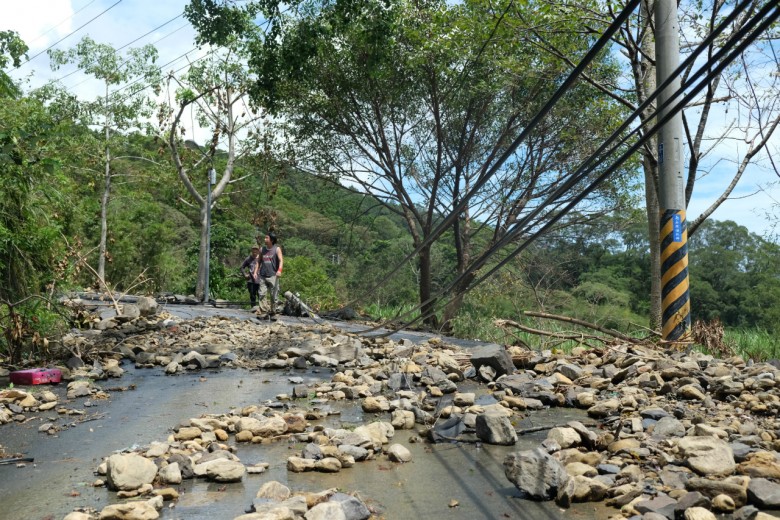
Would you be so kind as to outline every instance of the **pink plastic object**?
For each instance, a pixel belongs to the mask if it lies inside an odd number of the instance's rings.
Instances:
[[[55,384],[61,382],[62,377],[61,370],[54,368],[37,368],[11,372],[10,377],[11,383],[25,385],[35,385],[53,383]]]

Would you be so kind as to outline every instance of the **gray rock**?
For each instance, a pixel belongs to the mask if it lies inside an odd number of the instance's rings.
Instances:
[[[615,475],[619,473],[620,467],[616,465],[612,464],[599,464],[596,468],[600,474]]]
[[[681,437],[685,436],[686,431],[684,425],[678,420],[673,417],[664,417],[659,420],[655,424],[652,432],[652,436],[658,438]]]
[[[183,479],[181,471],[178,463],[174,462],[169,464],[158,471],[158,475],[162,482],[169,485],[176,485],[181,484]]]
[[[261,486],[256,495],[256,498],[262,498],[277,501],[283,501],[287,499],[291,496],[291,490],[286,486],[277,481],[268,481]]]
[[[665,495],[660,495],[652,499],[640,501],[634,504],[634,509],[641,514],[651,513],[660,514],[667,518],[671,517],[674,513],[675,506],[677,505],[677,500]]]
[[[752,506],[746,506],[736,510],[732,515],[732,520],[754,520],[760,512],[756,507]]]
[[[658,513],[654,512],[647,512],[649,513],[645,513],[641,516],[641,520],[669,520],[669,518],[663,514]]]
[[[292,394],[294,398],[307,398],[309,393],[308,387],[303,384],[298,384],[294,386]]]
[[[149,297],[142,296],[137,299],[136,305],[138,308],[141,316],[150,316],[156,314],[158,309],[158,305],[156,300]]]
[[[317,460],[324,458],[321,446],[315,443],[309,443],[303,448],[301,456],[306,459]]]
[[[343,444],[338,446],[338,450],[342,453],[353,457],[355,461],[362,461],[366,459],[369,455],[369,451],[362,447],[350,445]]]
[[[688,492],[679,499],[674,509],[674,520],[683,520],[685,510],[694,507],[702,507],[708,510],[711,506],[710,499],[698,492]]]
[[[206,471],[205,476],[210,480],[218,482],[237,482],[241,481],[246,470],[243,464],[237,461],[225,459],[217,459],[209,462]]]
[[[319,504],[318,504],[308,510],[304,516],[305,520],[346,520],[346,515],[340,502],[324,502]]]
[[[362,349],[360,341],[354,338],[348,338],[342,335],[343,341],[336,344],[328,345],[322,345],[315,347],[313,354],[336,360],[336,364],[348,362],[360,357],[362,354]]]
[[[138,306],[130,303],[122,304],[120,308],[121,312],[117,317],[118,320],[125,321],[131,320],[137,318],[141,316],[140,310]]]
[[[120,491],[132,491],[138,489],[145,484],[151,484],[157,474],[157,467],[151,460],[134,453],[128,454],[114,454],[109,457],[107,463],[107,482],[109,489]]]
[[[496,344],[489,344],[475,348],[471,352],[471,364],[478,370],[482,365],[487,365],[493,368],[499,377],[506,374],[512,374],[515,369],[511,357],[507,351],[503,346]]]
[[[407,390],[412,388],[412,379],[409,375],[400,373],[394,373],[389,376],[387,383],[388,387],[394,391],[403,390]]]
[[[689,471],[687,472],[681,471],[685,468],[675,466],[668,465],[668,466],[659,472],[659,476],[663,484],[673,489],[684,489],[686,481],[694,474]]]
[[[561,364],[556,367],[556,372],[558,372],[565,376],[570,380],[574,381],[582,376],[584,372],[582,368],[577,365],[573,364]]]
[[[489,413],[479,414],[476,418],[476,433],[478,438],[487,444],[506,445],[514,445],[517,441],[517,434],[508,417],[494,412]]]
[[[345,520],[365,520],[369,518],[371,514],[367,506],[357,498],[343,493],[336,493],[330,497],[329,502],[339,503],[341,506],[345,516]]]
[[[547,439],[557,442],[560,448],[564,449],[578,446],[582,440],[578,432],[574,428],[566,427],[554,427],[548,432]]]
[[[506,477],[522,492],[530,498],[548,500],[556,497],[560,488],[564,485],[569,478],[562,464],[539,448],[517,452],[509,454],[504,461],[504,469]]]
[[[192,462],[190,458],[182,454],[178,453],[171,455],[168,459],[169,464],[176,463],[178,464],[183,479],[190,479],[194,477],[194,470]]]
[[[486,364],[479,367],[478,373],[481,379],[487,382],[492,382],[496,377],[496,370],[491,366]]]
[[[747,489],[749,503],[763,509],[780,509],[780,485],[764,478],[752,478]]]
[[[733,455],[736,462],[740,463],[745,461],[748,455],[753,451],[751,447],[743,443],[739,442],[731,442],[729,445],[732,450]]]
[[[717,475],[729,475],[735,470],[736,466],[731,449],[725,441],[712,437],[684,437],[678,441],[677,445],[681,456],[693,470],[702,475],[708,476]]]
[[[410,451],[404,446],[400,444],[393,444],[388,448],[387,453],[391,461],[403,463],[411,461],[412,455]]]

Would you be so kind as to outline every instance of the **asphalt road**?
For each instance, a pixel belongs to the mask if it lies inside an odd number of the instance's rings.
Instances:
[[[0,426],[0,443],[10,452],[19,452],[36,459],[23,467],[0,464],[0,519],[58,519],[80,506],[98,510],[117,501],[113,492],[91,486],[97,477],[93,472],[103,458],[115,452],[165,440],[177,423],[205,413],[224,413],[236,407],[261,403],[293,390],[287,374],[281,371],[251,371],[232,369],[165,376],[161,368],[137,369],[125,362],[126,373],[121,379],[98,383],[111,395],[107,401],[92,400],[95,406],[87,407],[84,399],[76,399],[67,406],[85,411],[85,423],[74,417],[65,418],[52,411],[37,414],[24,423]],[[233,518],[244,513],[261,485],[269,480],[277,480],[296,490],[317,491],[335,486],[348,492],[356,492],[385,518],[405,520],[415,518],[548,520],[606,518],[609,512],[600,504],[581,504],[565,512],[550,502],[524,501],[503,474],[502,461],[508,452],[536,447],[547,432],[525,436],[513,448],[470,444],[431,444],[410,442],[414,432],[400,430],[392,441],[402,443],[412,451],[413,461],[404,465],[394,464],[381,457],[332,474],[311,473],[293,474],[286,471],[286,458],[303,446],[283,444],[239,446],[238,455],[244,463],[270,462],[269,471],[262,475],[248,475],[242,483],[220,486],[202,481],[187,481],[180,487],[181,499],[161,512],[161,519]],[[182,319],[208,315],[220,315],[257,321],[248,311],[170,305],[165,310]],[[558,424],[567,420],[584,418],[581,410],[557,410],[533,413],[524,419],[520,427]],[[331,426],[350,426],[376,417],[365,417],[357,402],[341,405],[340,414],[328,420]],[[55,436],[37,432],[39,425],[50,420],[66,427]],[[311,382],[329,378],[330,372],[309,371],[292,373]],[[50,387],[64,399],[65,385]],[[426,335],[402,332],[403,337],[425,339]],[[292,323],[307,319],[281,317],[281,322]],[[121,391],[116,388],[133,386],[134,390]],[[334,325],[348,329],[352,327],[338,322]]]

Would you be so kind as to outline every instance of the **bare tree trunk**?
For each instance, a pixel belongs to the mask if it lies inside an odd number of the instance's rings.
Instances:
[[[109,200],[111,184],[110,158],[109,137],[110,139],[109,120],[108,89],[108,82],[106,82],[106,103],[105,126],[105,176],[104,191],[101,200],[101,230],[99,246],[98,268],[97,272],[101,290],[106,290],[105,279],[105,264],[107,249],[107,208]]]
[[[657,180],[657,161],[655,155],[657,147],[657,140],[654,136],[649,142],[644,151],[643,164],[644,175],[650,258],[650,274],[651,278],[649,323],[651,329],[655,330],[660,328],[662,324],[662,300],[660,248],[660,213]],[[640,44],[641,57],[640,62],[642,74],[641,83],[641,98],[646,99],[656,88],[654,31],[649,27],[653,11],[653,0],[642,0],[641,5],[641,15],[648,25]],[[655,102],[644,113],[642,119],[644,122],[655,109]]]
[[[207,256],[209,226],[208,228],[208,215],[206,201],[204,200],[200,207],[200,239],[198,269],[196,287],[196,298],[200,301],[205,301],[204,296],[208,297],[208,295],[204,295],[206,274],[208,267],[208,254]]]
[[[645,176],[646,210],[647,214],[650,258],[650,275],[651,279],[650,300],[650,310],[649,323],[652,330],[660,329],[662,322],[662,300],[660,248],[660,213],[654,173],[656,168],[655,162],[650,158],[645,158],[643,165]],[[655,143],[655,137],[650,142]]]
[[[432,296],[432,287],[431,278],[432,274],[431,257],[431,246],[429,245],[422,249],[419,254],[419,266],[420,272],[419,287],[421,306],[421,312],[424,317],[424,323],[435,327],[437,323],[435,312],[435,302],[429,301]]]

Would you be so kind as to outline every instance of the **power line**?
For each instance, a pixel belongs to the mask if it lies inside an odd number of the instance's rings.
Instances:
[[[128,43],[115,50],[119,51],[122,50],[130,45],[151,34],[174,21],[175,20],[182,17],[183,13],[172,18],[135,39]],[[163,39],[184,27],[188,24],[185,25],[163,37],[156,41],[159,41]]]
[[[699,69],[708,71],[706,75],[694,74],[688,76],[701,78],[688,94],[676,101],[670,111],[614,162],[610,167],[594,180],[562,210],[548,220],[546,224],[525,240],[513,251],[482,276],[472,282],[459,296],[467,293],[491,276],[547,231],[612,174],[632,155],[638,151],[668,120],[680,111],[732,62],[773,23],[780,17],[780,9],[769,2],[735,34],[734,34],[724,46]],[[525,218],[506,236],[504,240],[486,252],[477,260],[471,264],[465,272],[433,298],[381,325],[361,332],[371,332],[388,323],[396,323],[400,317],[407,316],[436,301],[442,295],[449,291],[467,275],[482,267],[487,259],[493,256],[501,248],[522,231],[526,230],[529,218]],[[685,89],[696,81],[689,79],[663,107],[659,107],[649,120],[683,93]],[[658,95],[674,79],[670,79],[655,90],[646,103],[652,102]],[[713,34],[698,47],[694,54],[700,54],[717,35]],[[684,70],[696,56],[692,56],[678,67],[672,77]],[[734,10],[733,17],[753,2],[748,0]],[[404,328],[428,316],[420,315],[415,319],[402,323]],[[633,112],[630,119],[635,119],[645,106],[643,105]],[[729,20],[725,20],[719,27],[718,34],[723,31],[729,24]],[[595,161],[596,153],[586,160],[583,166]],[[762,19],[774,8],[776,12],[759,24]],[[711,69],[710,66],[722,58],[719,64]],[[614,152],[625,139],[609,152]],[[592,167],[582,174],[593,171]],[[758,29],[748,34],[757,25]],[[454,297],[447,301],[445,305],[452,301]],[[609,138],[614,139],[617,132]]]
[[[389,279],[396,275],[401,268],[435,240],[445,231],[464,210],[471,199],[511,156],[521,144],[552,109],[560,99],[573,85],[578,78],[609,42],[611,38],[639,5],[640,0],[630,0],[619,14],[557,89],[548,101],[537,113],[492,166],[487,162],[482,165],[480,173],[475,183],[445,218],[433,231],[386,276],[384,280],[367,292],[372,293]]]
[[[30,43],[34,42],[40,39],[44,36],[48,34],[61,25],[65,22],[71,19],[85,9],[90,5],[96,1],[92,0],[86,4],[78,10],[51,27],[43,33],[31,40]]]
[[[605,143],[587,159],[573,175],[571,179],[565,183],[534,211],[515,224],[511,230],[499,241],[470,265],[466,272],[459,276],[447,287],[441,290],[427,301],[404,313],[397,315],[394,321],[403,316],[407,316],[425,306],[436,302],[439,297],[448,292],[464,279],[463,278],[484,265],[486,261],[512,240],[522,231],[526,230],[530,224],[531,219],[535,218],[543,209],[554,202],[594,170],[597,160],[609,143],[616,139],[644,109],[654,101],[660,91],[671,83],[671,78],[659,87],[642,105],[635,110],[619,129],[615,131]],[[681,71],[694,60],[717,35],[722,32],[731,20],[727,19],[709,36],[679,68],[677,72]],[[633,135],[642,129],[641,125],[623,139],[607,153],[602,157],[609,157]],[[725,51],[725,47],[710,60],[715,61]],[[746,0],[741,7],[743,9],[752,2]],[[736,17],[739,13],[736,7],[731,16]],[[556,221],[562,217],[569,209],[557,216]],[[575,203],[582,200],[583,196],[577,199]],[[553,214],[554,210],[550,210],[547,215]],[[471,282],[476,286],[479,282]],[[682,87],[677,96],[683,91]],[[654,114],[647,119],[651,120]],[[411,323],[407,321],[406,326]],[[690,85],[690,80],[686,85]]]
[[[50,50],[60,43],[105,14],[112,9],[124,0],[117,0],[114,4],[73,31],[53,44],[47,48],[41,51],[21,64],[17,69],[23,66],[36,58],[42,54]]]
[[[190,53],[199,49],[196,47],[191,49],[174,59],[158,67],[157,70],[161,73],[163,68],[176,62],[184,58]],[[184,66],[173,71],[174,74],[184,69],[216,52],[216,48],[203,55]],[[120,88],[113,92],[117,93],[127,89],[140,82],[145,78],[140,77],[135,80]],[[127,100],[129,98],[151,86],[151,84],[147,84],[124,97],[121,101]]]
[[[138,41],[182,16],[181,14],[180,14],[132,41],[115,50],[119,51]],[[151,45],[154,45],[178,32],[188,26],[190,25],[188,23],[181,26],[151,43]],[[81,70],[77,68],[77,69],[57,79],[53,80],[53,82],[59,82],[77,73]],[[80,82],[65,89],[67,90],[71,90],[76,88],[90,80],[90,78],[86,78]],[[120,68],[129,62],[129,57],[121,62],[118,66]]]

